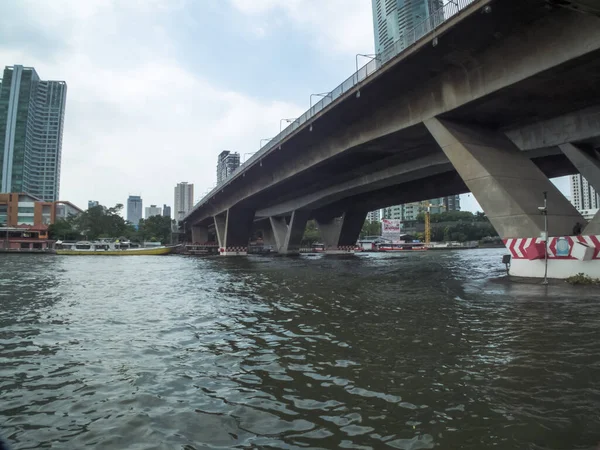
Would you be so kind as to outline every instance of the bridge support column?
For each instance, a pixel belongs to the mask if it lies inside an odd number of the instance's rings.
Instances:
[[[550,236],[571,235],[575,223],[583,221],[582,216],[535,164],[529,159],[502,133],[472,125],[460,124],[434,118],[426,121],[425,124],[461,177],[482,207],[493,226],[503,239],[539,237],[544,230],[544,218],[538,208],[543,205],[543,191],[548,192],[548,227]]]
[[[252,224],[254,216],[254,211],[240,208],[229,209],[221,214],[214,216],[215,228],[219,245],[219,253],[223,256],[232,256],[247,255],[247,249],[249,240],[252,230]]]
[[[317,218],[317,225],[321,235],[325,248],[325,253],[346,253],[354,251],[361,230],[367,216],[367,212],[359,211],[347,211],[340,217],[324,219],[322,218]]]
[[[192,242],[195,243],[204,243],[208,241],[208,227],[200,225],[193,225],[191,228],[192,238]]]
[[[490,221],[504,241],[512,256],[510,274],[523,277],[543,278],[546,268],[546,246],[548,265],[548,278],[565,278],[580,272],[596,277],[600,276],[600,242],[579,243],[586,238],[571,236],[576,222],[584,223],[581,215],[534,163],[523,154],[506,136],[499,132],[471,125],[461,124],[435,118],[426,121],[425,124],[461,177],[483,208]],[[549,236],[547,246],[540,237],[544,229],[544,217],[537,208],[543,206],[543,191],[548,195],[547,212]]]
[[[597,151],[589,149],[585,149],[569,143],[565,144],[559,146],[562,151],[573,164],[579,172],[588,182],[592,186],[596,192],[600,192],[600,156]],[[585,227],[582,232],[583,235],[600,235],[600,210]]]
[[[275,248],[279,254],[288,255],[292,255],[299,254],[300,245],[310,213],[307,211],[297,210],[292,213],[288,224],[285,217],[271,217],[270,221],[275,242]]]

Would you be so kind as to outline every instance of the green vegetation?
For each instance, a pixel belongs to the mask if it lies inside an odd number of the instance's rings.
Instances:
[[[373,222],[365,221],[362,227],[360,234],[360,238],[364,238],[366,236],[380,236],[382,228],[381,224],[382,223],[377,221]]]
[[[309,220],[307,223],[301,243],[301,246],[306,247],[310,247],[314,243],[320,241],[321,237],[318,229],[315,220]]]
[[[566,282],[572,285],[600,285],[600,279],[591,277],[582,273],[578,273],[578,274],[570,277],[566,279]]]
[[[49,234],[51,239],[72,240],[86,239],[93,240],[100,238],[125,238],[134,241],[159,241],[166,244],[170,243],[171,235],[171,219],[167,217],[153,216],[146,220],[141,220],[137,230],[135,226],[125,220],[120,214],[123,208],[123,204],[118,204],[111,208],[100,205],[91,208],[77,216],[72,216],[65,220],[58,220],[53,224],[49,226]]]
[[[171,232],[172,222],[169,217],[157,216],[152,216],[147,219],[142,219],[139,224],[137,234],[138,235],[133,237],[141,241],[150,241],[154,242],[159,241],[163,244],[169,244],[171,241]]]

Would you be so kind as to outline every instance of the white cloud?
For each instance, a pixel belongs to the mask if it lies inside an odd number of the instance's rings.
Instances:
[[[284,14],[287,19],[307,31],[315,46],[320,50],[354,54],[359,53],[373,53],[374,45],[372,13],[371,1],[366,0],[230,0],[231,4],[241,13],[251,16],[255,19],[261,19],[272,25],[278,23],[280,14]]]
[[[14,14],[0,19],[0,26],[19,17],[36,28],[41,35],[60,36],[60,41],[44,52],[31,53],[28,46],[16,43],[0,43],[0,60],[6,64],[22,64],[35,67],[42,78],[66,80],[68,87],[61,178],[61,197],[84,208],[90,198],[108,205],[125,202],[128,194],[141,194],[145,204],[173,204],[173,188],[179,180],[196,183],[196,198],[215,182],[216,155],[224,148],[242,152],[258,150],[260,139],[279,131],[279,118],[299,115],[304,109],[294,104],[256,99],[214,84],[194,73],[189,72],[170,56],[173,43],[164,31],[161,20],[172,9],[182,5],[166,0],[138,1],[62,0],[47,3],[37,2],[15,4]]]

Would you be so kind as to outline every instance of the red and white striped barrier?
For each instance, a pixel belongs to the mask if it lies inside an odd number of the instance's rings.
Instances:
[[[548,260],[595,260],[600,259],[600,236],[595,235],[585,236],[578,236],[550,237],[548,241]],[[545,253],[545,248],[544,241],[539,238],[516,238],[514,239],[505,239],[504,244],[511,254],[512,259],[531,260],[544,259]]]

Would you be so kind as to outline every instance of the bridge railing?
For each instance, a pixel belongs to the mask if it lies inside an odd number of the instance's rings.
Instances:
[[[481,0],[447,0],[445,4],[432,12],[428,17],[400,35],[399,39],[387,47],[366,64],[330,92],[303,114],[291,123],[277,135],[260,148],[257,152],[241,165],[229,179],[213,188],[208,194],[195,205],[188,215],[203,203],[204,198],[214,195],[225,183],[273,148],[317,114],[324,110],[337,99],[367,79],[392,59],[403,52],[423,38],[428,35],[445,22],[472,4]]]

